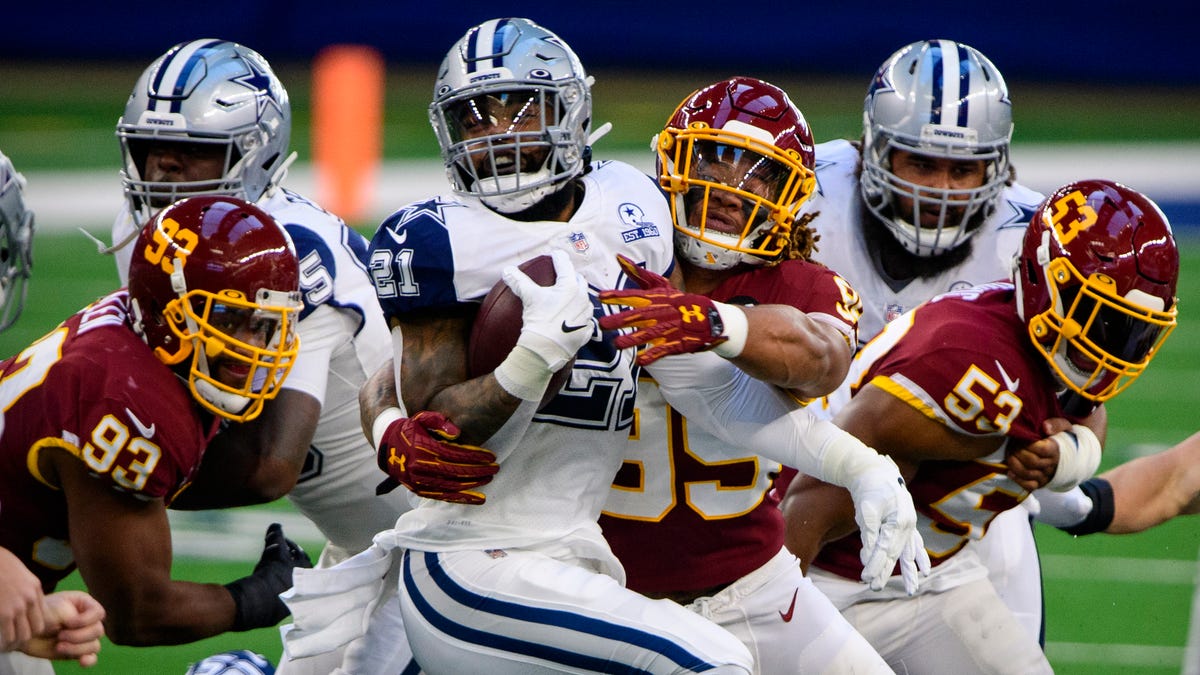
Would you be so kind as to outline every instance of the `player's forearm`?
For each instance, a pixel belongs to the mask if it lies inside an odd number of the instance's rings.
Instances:
[[[805,572],[824,543],[846,536],[855,530],[854,506],[848,491],[805,475],[798,475],[790,486],[781,505],[786,523],[785,544],[789,551],[798,557]]]
[[[360,412],[360,422],[363,433],[374,446],[378,443],[374,436],[373,426],[380,413],[389,408],[399,408],[401,416],[408,416],[400,402],[395,384],[394,359],[389,359],[373,373],[361,387],[358,394],[358,400]]]
[[[1111,484],[1114,503],[1113,520],[1105,531],[1111,533],[1128,533],[1139,532],[1159,524],[1176,516],[1200,512],[1200,432],[1174,447],[1161,453],[1140,458],[1114,468],[1101,475]]]
[[[742,352],[731,360],[749,375],[763,381],[795,391],[798,395],[810,398],[822,396],[830,392],[840,384],[848,369],[851,353],[845,338],[832,328],[821,324],[794,307],[783,305],[762,305],[742,308],[748,321],[748,338]]]
[[[202,584],[178,581],[171,581],[164,584],[130,582],[125,592],[107,595],[102,601],[106,609],[105,632],[115,644],[131,646],[148,646],[185,644],[233,630],[236,607],[229,591],[219,584]]]
[[[731,364],[708,352],[661,359],[647,368],[659,383],[664,398],[693,424],[698,425],[737,451],[769,458],[807,474],[847,487],[862,467],[874,466],[879,454],[830,422],[817,419],[777,388],[749,377]]]

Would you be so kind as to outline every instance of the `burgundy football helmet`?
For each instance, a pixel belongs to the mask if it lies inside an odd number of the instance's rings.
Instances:
[[[1036,210],[1013,268],[1019,313],[1025,321],[1034,346],[1066,387],[1088,400],[1099,403],[1115,396],[1140,375],[1176,324],[1179,253],[1168,220],[1154,202],[1142,194],[1119,183],[1105,180],[1082,180],[1057,189]]]
[[[678,252],[693,264],[714,269],[728,269],[742,262],[758,265],[778,261],[787,249],[793,222],[802,203],[811,196],[815,187],[813,138],[805,118],[786,93],[774,85],[749,77],[734,77],[697,90],[682,101],[657,138],[659,183],[669,195]],[[729,217],[722,204],[737,204],[738,216]]]
[[[252,420],[261,411],[264,401],[274,397],[293,363],[300,344],[295,328],[300,303],[298,261],[290,237],[267,213],[247,202],[230,196],[199,196],[179,201],[161,211],[144,227],[136,240],[129,272],[129,289],[132,325],[163,363],[175,368],[190,358],[186,378],[193,395],[202,407],[219,416],[236,421]]]

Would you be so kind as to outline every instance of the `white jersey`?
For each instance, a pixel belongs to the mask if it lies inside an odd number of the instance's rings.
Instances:
[[[296,246],[304,305],[298,326],[302,349],[283,387],[309,394],[323,405],[306,462],[296,487],[287,495],[294,505],[320,529],[332,546],[325,550],[320,564],[327,565],[368,548],[375,534],[392,526],[399,514],[409,509],[403,490],[376,497],[374,488],[385,476],[376,466],[375,452],[362,433],[357,395],[366,378],[390,357],[390,336],[366,268],[367,239],[345,225],[341,219],[294,192],[277,187],[256,203],[286,229]],[[136,226],[126,208],[113,226],[113,242],[125,240]],[[122,283],[127,283],[132,244],[128,244],[115,252]]]
[[[969,241],[975,253],[959,265],[945,270],[935,276],[902,281],[890,280],[882,270],[878,259],[868,248],[863,233],[865,219],[874,217],[864,206],[860,197],[857,171],[859,150],[847,140],[836,140],[816,145],[816,170],[819,191],[804,205],[804,213],[820,213],[811,225],[820,236],[814,259],[827,265],[847,280],[863,299],[863,313],[859,321],[859,342],[864,344],[880,332],[884,324],[933,296],[946,292],[1010,277],[1012,257],[1019,250],[1026,226],[1044,196],[1019,185],[1012,185],[1001,191],[997,208]]]
[[[568,384],[512,442],[497,442],[512,422],[487,443],[503,466],[494,479],[481,489],[488,501],[479,507],[427,500],[400,518],[392,535],[394,545],[425,551],[535,547],[550,544],[570,557],[585,558],[619,579],[623,575],[596,525],[613,476],[622,462],[633,419],[636,379],[633,350],[619,350],[598,330],[579,352]],[[583,178],[585,197],[570,222],[520,222],[498,215],[471,197],[445,196],[407,206],[386,219],[372,241],[372,269],[384,314],[389,315],[479,302],[500,279],[503,269],[554,249],[564,250],[587,283],[598,315],[615,310],[599,304],[598,292],[629,285],[615,259],[619,252],[657,273],[668,274],[673,260],[672,226],[667,204],[654,181],[641,172],[621,162],[598,162]]]

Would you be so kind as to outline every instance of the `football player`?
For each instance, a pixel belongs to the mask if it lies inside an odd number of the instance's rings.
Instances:
[[[32,241],[34,230],[34,214],[26,208],[23,197],[24,177],[15,170],[10,159],[0,151],[0,331],[5,330],[17,320],[23,308],[32,266]]]
[[[0,363],[0,394],[7,410],[0,449],[0,545],[18,556],[48,590],[77,567],[90,593],[104,606],[106,632],[115,643],[134,645],[179,644],[222,633],[275,625],[287,612],[277,594],[291,585],[291,569],[309,565],[308,557],[274,525],[268,529],[263,555],[251,574],[225,585],[193,583],[171,579],[171,537],[165,508],[190,484],[209,439],[223,420],[254,419],[267,399],[276,395],[297,355],[295,323],[300,310],[298,262],[288,234],[261,210],[237,198],[208,196],[183,200],[160,212],[137,236],[127,286],[95,301],[15,356]]]
[[[256,204],[287,229],[298,251],[304,305],[297,328],[303,345],[283,389],[254,422],[225,427],[212,442],[194,486],[174,504],[174,508],[214,508],[272,501],[285,495],[328,539],[317,565],[330,565],[368,547],[375,532],[391,527],[408,505],[402,494],[374,495],[379,473],[374,464],[374,450],[363,437],[358,421],[357,392],[367,375],[389,356],[387,328],[366,271],[366,239],[314,202],[280,185],[295,154],[288,151],[292,118],[287,90],[262,56],[243,45],[225,40],[201,39],[177,44],[147,67],[136,83],[116,129],[125,163],[122,178],[127,204],[114,223],[112,238],[118,245],[137,233],[151,213],[181,196],[228,193]],[[299,672],[294,664],[280,663],[281,672],[327,675],[332,665],[316,663]],[[118,273],[125,279],[132,248],[126,244],[116,249]]]
[[[1050,673],[1043,653],[997,595],[976,550],[967,543],[983,536],[995,516],[1018,505],[1030,493],[1007,474],[1006,449],[1037,441],[1048,418],[1067,418],[1072,426],[1051,436],[1059,457],[1048,488],[1064,492],[1090,477],[1099,463],[1105,403],[1142,373],[1175,324],[1179,254],[1167,219],[1152,201],[1128,187],[1105,180],[1084,180],[1059,188],[1034,212],[1008,282],[995,282],[940,295],[895,319],[855,357],[846,383],[828,399],[838,424],[901,464],[918,508],[922,535],[935,568],[914,603],[893,583],[890,600],[864,596],[849,582],[858,575],[857,537],[847,537],[850,503],[841,490],[805,476],[794,481],[784,502],[790,548],[810,564],[809,575],[898,672]]]
[[[371,427],[390,475],[409,485],[419,469],[438,466],[451,476],[465,464],[447,458],[465,447],[438,441],[460,433],[464,442],[486,444],[502,467],[494,480],[464,481],[460,488],[423,492],[447,501],[424,503],[400,521],[388,544],[405,546],[402,602],[408,636],[421,663],[455,669],[500,663],[493,643],[502,644],[503,663],[523,672],[534,663],[553,668],[600,669],[606,663],[660,672],[715,667],[715,672],[745,672],[752,667],[748,649],[728,633],[672,602],[654,601],[621,586],[622,571],[595,524],[636,418],[634,352],[616,347],[611,333],[567,330],[609,312],[587,294],[632,284],[659,287],[673,259],[673,243],[665,231],[672,215],[653,182],[620,162],[576,162],[587,157],[588,81],[573,54],[548,47],[562,43],[524,20],[495,20],[474,29],[450,53],[437,83],[432,114],[458,194],[405,208],[386,222],[372,242],[382,264],[376,279],[386,311],[394,312],[403,346],[401,389],[408,409],[432,408],[405,419],[399,409],[380,415]],[[524,302],[523,331],[515,349],[494,373],[459,384],[466,378],[462,343],[477,300],[498,280],[501,265],[509,265],[503,276]],[[866,529],[881,535],[878,564],[890,569],[911,537],[896,468],[860,444],[844,450],[878,471],[846,472],[874,488],[879,520]],[[552,251],[560,277],[555,287],[543,289],[528,281],[513,265],[544,249]],[[782,178],[764,165],[762,179],[788,183],[785,212],[772,211],[771,218],[787,218],[803,177],[791,162]],[[575,358],[569,383],[540,411],[537,407],[552,369]],[[768,400],[762,405],[782,418],[786,410],[773,387],[751,381]],[[668,372],[679,389],[687,389],[685,375],[704,371],[689,361]],[[732,382],[733,367],[716,355],[699,355],[717,363],[720,383]],[[540,189],[557,175],[561,186],[530,202],[524,190]],[[830,340],[849,355],[844,337],[817,331],[818,350]],[[496,613],[509,614],[505,602],[524,608],[517,617],[498,621]],[[587,282],[582,297],[568,282],[577,272]],[[744,318],[743,329],[764,317],[730,308]],[[451,568],[455,587],[432,584]],[[542,119],[577,125],[565,133]],[[823,379],[817,368],[794,381]],[[477,606],[476,594],[504,600]],[[799,443],[780,442],[788,451],[801,452]],[[784,306],[779,311],[793,320],[799,312]],[[557,90],[547,90],[546,76],[553,76]],[[524,641],[533,632],[541,646]],[[721,402],[740,405],[738,396]]]
[[[858,334],[860,347],[880,332],[886,322],[940,293],[1006,278],[1030,216],[1044,196],[1017,183],[1010,157],[1012,107],[1006,83],[995,65],[977,49],[951,40],[921,40],[902,47],[885,60],[872,78],[864,104],[862,141],[833,140],[816,146],[818,190],[804,208],[821,240],[813,257],[835,270],[860,293],[863,305]],[[1027,511],[1023,508],[1001,514],[979,545],[1002,596],[1032,634],[1042,639],[1042,603],[1039,562]],[[1046,494],[1046,511],[1054,510],[1055,494]],[[779,486],[785,487],[792,473],[786,468]]]
[[[625,163],[590,161],[591,81],[574,53],[557,35],[527,19],[506,17],[474,26],[450,49],[437,74],[430,114],[454,193],[404,206],[381,224],[371,243],[372,274],[381,304],[392,325],[404,405],[410,410],[435,410],[454,420],[467,443],[485,443],[505,469],[480,491],[480,505],[425,500],[377,538],[385,571],[392,548],[403,548],[399,580],[384,588],[365,638],[348,649],[346,672],[399,672],[407,664],[394,660],[395,622],[386,616],[399,611],[414,655],[426,672],[526,672],[557,669],[637,668],[649,673],[708,667],[717,672],[750,672],[750,655],[733,636],[679,605],[653,601],[622,587],[620,570],[595,522],[631,424],[635,387],[633,355],[618,350],[595,329],[590,288],[608,288],[623,280],[613,252],[620,251],[656,271],[671,270],[670,241],[661,230],[669,215],[654,183]],[[466,337],[476,306],[502,275],[524,303],[523,328],[517,346],[494,373],[468,380],[465,367]],[[519,262],[550,251],[559,280],[551,287],[540,287],[515,268]],[[564,392],[536,412],[551,374],[574,357],[576,363]],[[312,617],[290,599],[295,627],[284,639],[290,651]],[[404,413],[392,408],[375,427],[379,436]],[[362,562],[365,554],[344,563],[343,570]],[[296,591],[310,583],[301,576]]]
[[[725,342],[715,347],[748,374],[791,390],[797,398],[810,399],[829,393],[844,379],[854,347],[859,301],[852,287],[828,268],[807,261],[812,246],[811,231],[794,220],[801,204],[813,192],[813,141],[806,119],[783,90],[755,78],[735,77],[700,88],[682,101],[657,139],[658,177],[671,202],[677,262],[689,294],[646,301],[640,291],[605,292],[606,301],[645,305],[629,314],[606,317],[601,326],[641,323],[657,305],[669,319],[673,305],[719,306],[721,315],[757,314],[755,328],[736,355]],[[738,636],[755,656],[756,672],[787,674],[802,672],[892,672],[878,655],[801,572],[797,559],[784,548],[784,521],[771,485],[780,464],[760,457],[733,458],[726,444],[666,404],[653,379],[643,374],[639,382],[637,425],[599,521],[605,536],[625,568],[627,587],[652,597],[670,598],[701,613]],[[669,338],[657,336],[641,357],[645,362],[673,348]]]

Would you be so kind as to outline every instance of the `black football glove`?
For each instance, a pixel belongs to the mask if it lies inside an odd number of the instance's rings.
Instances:
[[[236,612],[233,631],[243,631],[276,625],[290,613],[286,605],[278,596],[293,585],[292,578],[293,569],[297,567],[309,568],[313,566],[308,554],[297,544],[284,536],[280,523],[273,523],[267,528],[263,553],[251,574],[225,585],[235,601]]]

